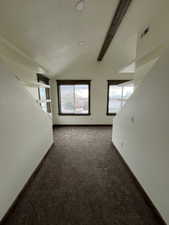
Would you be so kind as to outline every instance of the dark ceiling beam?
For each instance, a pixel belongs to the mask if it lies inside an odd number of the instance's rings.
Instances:
[[[101,50],[97,59],[97,61],[102,61],[102,60],[108,49],[121,23],[132,1],[133,0],[119,0],[119,2],[115,13],[112,20],[111,24],[109,28],[103,44]]]

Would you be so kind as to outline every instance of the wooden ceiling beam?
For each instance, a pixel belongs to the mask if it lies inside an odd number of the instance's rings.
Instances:
[[[112,40],[117,32],[118,29],[123,19],[126,14],[129,7],[132,1],[133,0],[119,0],[119,2],[116,10],[111,23],[107,33],[101,49],[101,50],[97,59],[97,61],[102,61],[102,60],[106,53],[112,41]]]

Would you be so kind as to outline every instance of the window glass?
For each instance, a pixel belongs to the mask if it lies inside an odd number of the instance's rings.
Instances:
[[[134,86],[124,86],[123,89],[123,99],[127,99],[131,96],[134,91]]]
[[[89,85],[87,84],[77,84],[69,85],[67,84],[65,85],[63,84],[59,85],[60,99],[59,98],[60,104],[60,113],[63,114],[89,114]]]
[[[46,112],[47,112],[47,104],[44,102],[42,102],[41,105],[43,111]]]
[[[44,86],[49,86],[47,87],[43,87],[41,84],[38,89],[39,95],[39,102],[41,107],[43,111],[50,113],[51,113],[51,107],[50,103],[51,101],[50,97],[49,84],[49,79],[45,76],[42,74],[37,74],[37,81],[42,84],[44,84]]]
[[[121,106],[121,100],[122,92],[122,88],[114,85],[111,85],[109,88],[109,113],[116,113],[120,110]]]
[[[70,85],[71,86],[67,85],[61,85],[60,88],[60,92],[61,108],[61,113],[67,113],[65,114],[74,113],[74,86]]]
[[[118,86],[112,85],[109,87],[109,98],[116,99],[122,100],[121,99],[122,93],[122,88]]]
[[[47,104],[46,99],[47,101],[46,92],[45,88],[41,87],[39,89],[40,100],[41,102],[40,103],[43,111],[46,112],[47,112]]]
[[[82,114],[87,114],[88,112],[88,97],[89,99],[88,85],[75,85],[75,113]]]
[[[118,113],[121,108],[121,100],[111,99],[109,102],[109,113]]]
[[[118,85],[109,84],[109,88],[108,105],[108,114],[114,114],[118,113],[125,104],[127,100],[132,94],[134,91],[134,86],[133,84],[129,84],[123,85],[122,86]]]
[[[45,88],[41,87],[39,88],[40,94],[40,100],[42,101],[46,101],[46,93]]]

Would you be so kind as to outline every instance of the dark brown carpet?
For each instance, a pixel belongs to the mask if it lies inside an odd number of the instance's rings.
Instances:
[[[151,210],[145,203],[140,193],[134,183],[129,173],[112,146],[111,139],[111,127],[57,127],[54,131],[55,144],[37,175],[21,197],[13,211],[8,218],[4,225],[158,225]]]

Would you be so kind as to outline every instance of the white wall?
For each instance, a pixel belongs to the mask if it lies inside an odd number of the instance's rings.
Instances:
[[[167,26],[166,21],[168,21],[169,20],[168,7],[166,7],[164,11],[164,8],[162,12],[160,15],[161,16],[157,16],[150,21],[148,21],[146,25],[149,26],[149,33],[141,39],[140,34],[141,36],[140,32],[138,35],[136,56],[137,60],[145,56],[156,49],[161,46],[169,40],[169,29],[167,29]],[[144,26],[144,28],[141,32],[146,28]],[[168,5],[167,1],[166,2]]]
[[[29,82],[37,82],[37,78],[36,74],[39,72],[46,74],[49,74],[45,70],[34,62],[33,59],[32,59],[27,56],[21,51],[18,49],[12,44],[6,40],[1,36],[0,37],[0,62],[7,65],[9,71],[22,81]],[[27,89],[36,100],[39,98],[38,93],[38,88],[26,87]]]
[[[12,73],[2,64],[0,64],[0,145],[1,143],[0,152],[0,221],[26,183],[26,182],[33,172],[53,142],[52,127],[52,121],[49,119],[48,115],[43,112],[40,107],[33,99],[29,92],[20,84]]]
[[[113,75],[105,76],[107,75],[92,75],[80,76],[62,75],[62,76],[55,79],[51,81],[51,96],[52,100],[53,118],[53,123],[56,124],[106,124],[111,125],[112,123],[112,116],[107,116],[107,80],[120,79],[128,79],[132,77],[128,75],[129,76],[123,75],[122,77]],[[89,116],[59,116],[58,113],[58,101],[57,90],[56,79],[75,79],[80,80],[78,79],[87,80],[91,80],[91,115]]]
[[[149,74],[135,92],[123,109],[113,121],[113,136],[112,140],[115,145],[149,196],[168,224],[169,224],[169,200],[168,196],[169,188],[169,181],[168,177],[169,165],[169,65],[168,61],[169,57],[169,51],[163,55],[155,65]]]

